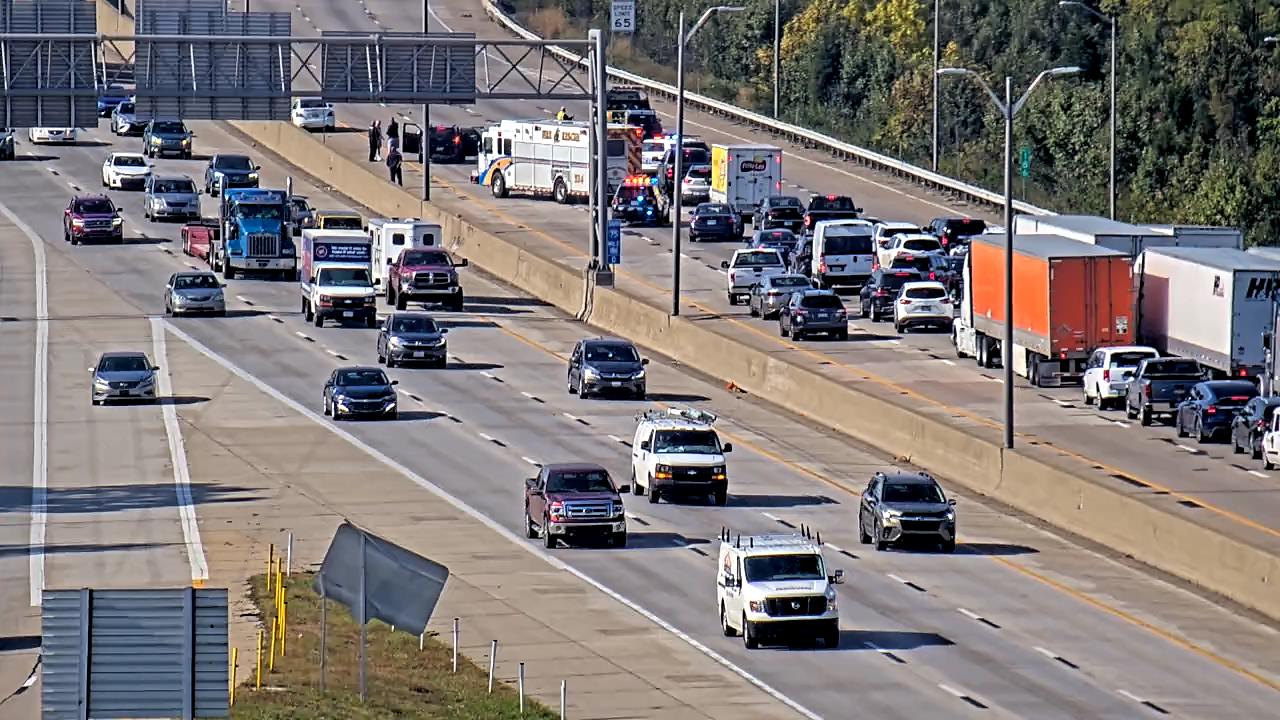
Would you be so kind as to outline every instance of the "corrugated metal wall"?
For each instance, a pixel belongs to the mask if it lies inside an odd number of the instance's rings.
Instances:
[[[16,41],[5,44],[5,57],[0,60],[0,87],[5,87],[3,73],[8,72],[7,87],[18,90],[93,88],[95,84],[92,44],[87,43]],[[13,33],[97,33],[95,0],[0,0],[0,28]],[[0,127],[82,127],[93,128],[97,126],[96,95],[91,93],[80,97],[68,95],[24,96],[0,98]]]

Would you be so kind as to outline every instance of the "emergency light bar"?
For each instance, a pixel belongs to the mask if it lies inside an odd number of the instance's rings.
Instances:
[[[647,185],[659,185],[659,180],[655,177],[651,177],[647,175],[638,175],[634,176],[630,176],[624,179],[624,186],[633,187],[639,187]]]

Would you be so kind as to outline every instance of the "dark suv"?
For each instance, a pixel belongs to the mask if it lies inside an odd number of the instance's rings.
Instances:
[[[884,318],[892,319],[894,312],[894,304],[904,283],[928,279],[916,269],[893,269],[877,268],[860,291],[860,317],[877,322]]]
[[[575,463],[545,465],[536,477],[527,479],[525,483],[524,516],[525,533],[528,538],[542,538],[546,548],[554,548],[558,540],[568,541],[573,536],[591,535],[607,540],[611,546],[622,547],[626,545],[627,533],[622,494],[630,491],[630,485],[615,486],[607,470],[596,464]]]
[[[119,244],[124,243],[123,222],[110,198],[100,195],[80,195],[73,198],[64,210],[64,239],[74,245],[91,240],[106,240]]]
[[[578,341],[570,356],[567,374],[568,392],[585,399],[590,394],[601,394],[608,392],[626,393],[642,401],[646,394],[646,375],[645,368],[649,359],[643,359],[633,344],[625,339],[600,337]]]
[[[220,154],[213,155],[205,171],[204,177],[205,193],[216,197],[224,190],[234,188],[259,188],[259,168],[248,156],[237,154]]]
[[[447,328],[440,328],[432,317],[426,313],[394,312],[383,321],[377,340],[377,355],[380,363],[385,363],[387,367],[417,362],[425,363],[436,368],[445,368],[447,363]]]
[[[790,196],[769,196],[762,201],[754,213],[753,224],[756,229],[762,230],[779,228],[789,230],[794,233],[800,233],[803,228],[803,219],[805,208],[798,197]]]
[[[944,250],[948,253],[968,245],[971,237],[983,234],[987,227],[984,220],[965,217],[942,217],[933,219],[927,231],[939,238]]]
[[[875,543],[877,550],[884,550],[889,544],[918,539],[938,543],[944,552],[953,552],[955,548],[956,526],[955,501],[947,499],[942,489],[933,477],[924,472],[914,473],[895,472],[876,472],[861,496],[858,525],[860,541],[864,544]]]

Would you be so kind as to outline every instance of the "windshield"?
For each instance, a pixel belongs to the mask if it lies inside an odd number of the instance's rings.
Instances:
[[[346,287],[367,287],[371,285],[369,274],[365,269],[327,268],[320,270],[318,280],[319,285]]]
[[[645,141],[642,145],[642,152],[651,153],[663,152],[665,149],[664,143],[655,141]]]
[[[242,218],[250,219],[277,220],[282,219],[283,211],[281,205],[269,204],[260,204],[248,203],[248,204],[238,204],[239,214]]]
[[[193,275],[179,276],[175,278],[174,285],[175,289],[213,289],[221,287],[219,281],[212,275],[203,274],[201,275]]]
[[[913,239],[911,240],[905,240],[902,244],[902,249],[920,252],[924,252],[937,251],[941,249],[940,243],[936,240],[922,239]]]
[[[1136,367],[1142,360],[1157,357],[1154,352],[1123,352],[1113,354],[1110,359],[1109,368],[1119,368]]]
[[[450,258],[446,253],[438,251],[409,251],[404,254],[402,265],[419,266],[429,265],[440,266],[448,266],[452,264]]]
[[[131,102],[122,102],[118,107],[118,112],[121,114],[131,114],[135,113],[135,104]]]
[[[614,488],[606,471],[575,471],[559,472],[551,475],[547,478],[546,491],[551,493],[564,492],[613,492]]]
[[[873,244],[871,235],[847,235],[839,234],[834,236],[827,234],[824,241],[824,255],[869,255],[873,253]]]
[[[731,211],[728,205],[722,204],[715,204],[705,203],[695,207],[695,213],[701,215],[730,215]]]
[[[118,97],[125,94],[126,90],[122,85],[113,83],[109,85],[104,93],[104,97]]]
[[[195,194],[195,187],[193,181],[189,180],[159,180],[154,183],[153,188],[153,192],[165,194],[168,193],[191,194]]]
[[[938,485],[923,483],[886,483],[883,488],[882,495],[882,500],[887,503],[943,503],[945,500]]]
[[[112,214],[115,210],[110,200],[103,198],[93,198],[79,201],[76,206],[76,212],[83,214]]]
[[[758,242],[768,243],[772,245],[783,244],[789,247],[794,246],[795,240],[795,235],[788,230],[769,230],[758,232],[756,236]]]
[[[187,131],[183,123],[179,121],[154,121],[152,124],[152,133],[178,134],[185,134]],[[247,158],[242,158],[247,163]]]
[[[113,160],[113,165],[119,167],[145,167],[146,165],[144,158],[136,155],[116,155]]]
[[[801,303],[802,307],[814,309],[843,309],[843,304],[840,298],[834,295],[814,295],[801,298]]]
[[[251,171],[253,166],[248,157],[244,156],[219,156],[214,163],[214,167],[220,170]]]
[[[709,179],[711,174],[710,166],[706,165],[696,165],[690,167],[687,176],[696,179]]]
[[[947,296],[946,291],[940,287],[920,287],[907,290],[905,294],[907,298],[924,300],[931,299],[939,299]]]
[[[749,253],[742,253],[737,256],[734,262],[734,267],[760,267],[781,265],[782,263],[780,258],[776,252],[753,252]]]
[[[1202,371],[1198,361],[1187,359],[1177,359],[1175,360],[1166,360],[1155,362],[1148,362],[1145,369],[1145,375],[1178,375],[1199,376]]]
[[[1242,406],[1258,394],[1257,388],[1250,382],[1234,381],[1209,383],[1208,388],[1214,397],[1216,405],[1228,407]]]
[[[951,236],[969,236],[982,234],[986,229],[986,225],[985,221],[978,219],[958,219],[946,221],[945,228],[945,232]]]
[[[695,163],[700,164],[704,164],[708,163],[710,159],[709,152],[701,148],[685,146],[683,149],[683,163],[688,164]]]
[[[323,100],[319,99],[303,99],[299,101],[299,107],[305,109],[321,109],[325,108],[325,104]]]
[[[600,344],[588,344],[585,349],[585,361],[590,362],[638,362],[639,358],[635,348],[629,345],[617,344]]]
[[[808,210],[813,211],[856,211],[856,207],[851,198],[844,196],[817,196],[811,199]]]
[[[881,238],[890,238],[904,234],[921,234],[921,229],[914,227],[904,227],[902,228],[885,228],[881,229]]]
[[[660,430],[655,433],[653,452],[660,454],[720,454],[720,446],[717,434],[710,430]]]
[[[766,200],[770,210],[802,209],[803,205],[798,198],[791,196],[773,196]]]
[[[932,263],[931,256],[896,256],[890,264],[890,268],[905,268],[918,270],[922,273],[929,271],[932,267]]]
[[[913,281],[918,281],[920,278],[919,274],[913,273],[902,273],[900,274],[886,274],[881,276],[880,285],[883,288],[895,290],[900,289],[906,282]]]
[[[336,380],[336,386],[377,386],[389,384],[386,375],[379,369],[358,369],[356,370],[345,370],[338,373]]]
[[[291,199],[291,206],[295,212],[309,212],[311,209],[307,200],[303,198],[296,197]]]
[[[771,282],[773,287],[786,288],[806,288],[812,286],[807,278],[800,276],[783,276],[773,278]]]
[[[102,358],[98,368],[99,372],[145,372],[150,370],[150,366],[147,360],[144,356],[116,356]]]
[[[438,327],[432,318],[424,317],[397,317],[392,324],[392,332],[396,333],[415,334],[433,334],[438,332]]]
[[[362,230],[362,223],[361,219],[357,217],[341,216],[330,216],[322,218],[321,229],[352,230]]]
[[[781,555],[750,557],[744,560],[744,573],[748,582],[774,582],[800,580],[822,580],[826,577],[821,556],[816,554],[805,554],[801,555]]]

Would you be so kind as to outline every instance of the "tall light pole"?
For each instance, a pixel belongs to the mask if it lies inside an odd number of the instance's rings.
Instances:
[[[431,156],[430,139],[430,108],[428,103],[423,103],[422,108],[422,115],[423,121],[420,139],[421,144],[423,176],[422,197],[424,201],[431,201],[430,186]],[[425,36],[429,31],[430,0],[423,0],[422,15],[422,32]],[[400,138],[403,139],[403,131]]]
[[[1109,24],[1110,28],[1110,117],[1109,124],[1110,146],[1109,169],[1109,217],[1115,221],[1117,212],[1117,149],[1116,145],[1117,123],[1117,24],[1115,15],[1108,14],[1078,0],[1060,0],[1058,4],[1063,8],[1080,8]]]
[[[777,119],[779,115],[780,77],[780,41],[781,37],[780,16],[780,6],[781,0],[774,0],[774,34],[773,57],[773,119]]]
[[[940,0],[934,0],[933,29],[933,67],[932,90],[932,139],[931,144],[932,152],[931,170],[938,173],[939,161],[939,90],[940,46]]]
[[[1004,447],[1012,449],[1014,445],[1013,322],[1013,271],[1014,241],[1012,149],[1013,145],[1013,122],[1016,115],[1026,103],[1030,95],[1043,80],[1050,77],[1078,74],[1082,69],[1073,66],[1053,68],[1040,73],[1017,101],[1013,101],[1012,77],[1006,77],[1003,102],[978,72],[965,68],[941,68],[936,72],[936,76],[967,76],[981,86],[1001,112],[1005,123],[1003,168],[1004,172],[1004,222],[1006,235],[1004,273],[1004,326],[1001,344],[1002,356],[1004,416]]]
[[[684,12],[679,13],[677,60],[678,84],[676,141],[674,155],[675,164],[673,178],[673,258],[672,281],[672,316],[679,316],[682,211],[680,190],[683,177],[683,142],[685,79],[684,66],[685,46],[712,15],[722,12],[739,12],[746,9],[741,6],[715,6],[707,9],[689,31],[685,33]]]

